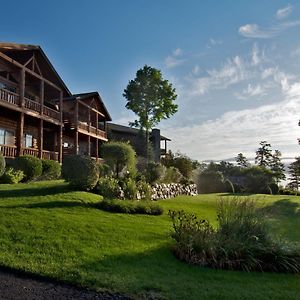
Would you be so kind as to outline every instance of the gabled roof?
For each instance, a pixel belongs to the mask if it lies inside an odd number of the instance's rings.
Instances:
[[[64,96],[70,96],[72,95],[68,88],[57,72],[48,58],[40,46],[36,45],[19,44],[13,43],[6,43],[0,42],[0,52],[2,52],[14,60],[22,64],[25,64],[27,60],[31,57],[32,53],[34,53],[39,65],[46,69],[47,76],[43,75],[43,76],[55,84],[61,87],[64,91]]]
[[[135,135],[139,134],[141,131],[140,129],[134,128],[127,126],[122,125],[113,123],[109,123],[107,124],[109,129],[115,131],[126,133],[130,134]],[[160,139],[163,140],[170,141],[172,140],[164,136],[160,135]]]
[[[84,101],[89,99],[95,97],[97,98],[99,102],[101,107],[102,107],[104,111],[108,121],[111,121],[112,119],[99,93],[97,92],[90,92],[86,93],[74,94],[70,97],[64,98],[63,101],[70,101],[79,100]]]

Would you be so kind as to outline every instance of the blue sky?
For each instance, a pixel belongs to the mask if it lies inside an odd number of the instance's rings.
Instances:
[[[134,119],[134,115],[125,109],[125,100],[122,93],[129,80],[134,78],[136,70],[146,64],[161,69],[164,77],[172,82],[178,93],[179,113],[159,125],[163,134],[172,138],[171,147],[199,160],[231,158],[242,152],[252,158],[260,140],[267,140],[286,157],[293,157],[300,154],[297,139],[300,135],[300,129],[297,124],[300,116],[300,4],[296,1],[207,1],[170,1],[120,0],[100,1],[28,1],[3,2],[1,6],[0,35],[0,41],[41,45],[63,79],[73,93],[96,90],[100,92],[115,122],[126,124]]]

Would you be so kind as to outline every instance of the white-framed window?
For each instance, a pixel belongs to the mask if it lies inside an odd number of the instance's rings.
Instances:
[[[33,146],[33,136],[30,134],[25,134],[25,147],[28,148],[32,148]]]
[[[5,145],[14,145],[15,143],[15,136],[13,131],[8,130],[1,128],[0,129],[0,144]]]

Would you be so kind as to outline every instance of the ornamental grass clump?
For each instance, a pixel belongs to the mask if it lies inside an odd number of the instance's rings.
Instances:
[[[173,231],[172,236],[176,242],[174,249],[174,254],[180,259],[190,263],[206,267],[232,270],[253,271],[268,271],[275,272],[296,273],[300,272],[300,247],[279,239],[275,239],[271,234],[266,219],[263,215],[262,210],[255,207],[254,201],[236,198],[232,200],[223,200],[219,201],[217,210],[218,220],[218,228],[213,228],[208,221],[199,219],[196,215],[186,213],[183,211],[178,212],[170,211],[169,214],[173,223]]]

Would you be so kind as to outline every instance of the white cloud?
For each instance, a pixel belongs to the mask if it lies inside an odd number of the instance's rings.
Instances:
[[[271,38],[290,28],[300,25],[300,21],[293,21],[289,22],[283,22],[276,25],[264,28],[261,28],[259,25],[255,24],[246,24],[242,26],[240,26],[238,31],[240,35],[245,36],[243,37],[249,38],[266,39]]]
[[[174,50],[171,55],[167,56],[165,60],[165,64],[167,68],[173,68],[177,66],[181,65],[186,61],[184,60],[186,59],[182,58],[183,53],[182,49],[178,48]]]
[[[223,44],[223,41],[220,39],[218,39],[210,38],[208,44],[205,46],[210,49],[211,48],[215,46]]]
[[[237,111],[231,111],[224,114],[218,119],[205,122],[201,124],[197,125],[167,129],[163,133],[172,139],[170,146],[174,151],[179,150],[196,159],[202,160],[215,159],[224,159],[236,156],[238,152],[242,152],[249,156],[253,156],[256,148],[261,140],[266,140],[272,144],[273,148],[281,150],[284,156],[295,156],[299,151],[299,147],[296,140],[300,136],[298,124],[300,105],[300,97],[289,99],[276,104],[261,106],[257,108]]]
[[[252,51],[251,55],[252,59],[252,63],[253,65],[257,65],[263,61],[265,57],[263,56],[265,56],[264,51],[261,52],[257,44],[258,43],[254,43],[253,48],[252,46]]]
[[[293,10],[293,6],[289,4],[287,6],[282,8],[278,9],[276,13],[276,17],[279,19],[283,19],[287,17],[291,14]]]
[[[260,85],[261,84],[255,85],[253,85],[249,83],[247,87],[248,88],[243,89],[242,93],[235,93],[235,96],[240,99],[246,99],[250,97],[257,96],[265,95],[265,88]]]

